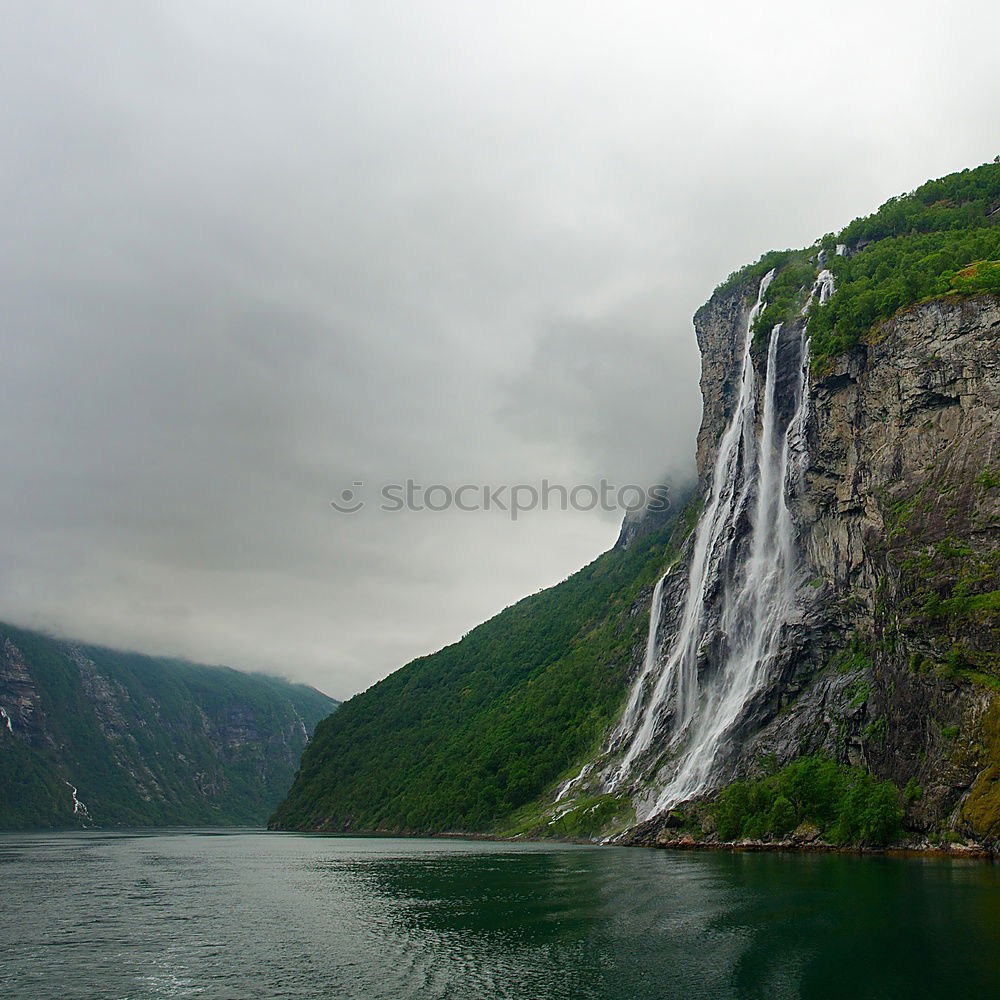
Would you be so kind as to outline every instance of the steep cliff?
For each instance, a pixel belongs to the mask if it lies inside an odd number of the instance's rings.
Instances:
[[[919,304],[875,328],[864,344],[815,380],[806,487],[799,509],[802,545],[815,591],[807,620],[810,640],[792,660],[771,705],[784,710],[746,743],[741,768],[752,771],[754,759],[773,755],[781,764],[806,751],[835,756],[921,792],[908,809],[908,824],[914,831],[992,839],[1000,832],[1000,800],[992,801],[998,750],[992,704],[998,687],[1000,511],[997,471],[1000,398],[1000,299],[981,296]]]
[[[914,839],[995,841],[1000,831],[1000,638],[998,565],[1000,561],[1000,420],[1000,298],[976,296],[923,302],[878,325],[860,345],[813,379],[804,488],[793,505],[805,567],[799,599],[803,617],[789,626],[770,682],[745,709],[729,778],[754,778],[808,754],[860,767],[907,789],[905,825]],[[696,319],[704,366],[705,419],[699,439],[699,469],[711,468],[718,431],[727,421],[732,382],[734,342],[744,321],[749,288],[742,286],[709,303]],[[677,817],[655,819],[638,833],[638,840],[672,839]]]
[[[940,272],[913,281],[909,301],[855,336],[840,336],[815,302],[805,311],[809,324],[835,333],[813,356],[808,373],[809,405],[800,478],[787,484],[787,501],[795,526],[798,566],[795,611],[782,625],[782,640],[715,757],[711,780],[688,802],[670,799],[622,841],[645,843],[720,839],[719,818],[734,799],[718,792],[736,778],[754,839],[788,842],[795,808],[783,819],[753,814],[755,809],[775,809],[786,768],[796,759],[837,763],[849,788],[853,775],[885,779],[895,787],[902,820],[891,838],[912,844],[997,846],[1000,828],[1000,424],[1000,296],[964,279],[997,271],[994,261],[973,264],[958,257],[934,264]],[[719,289],[694,320],[703,358],[704,419],[697,443],[701,493],[707,496],[739,389],[741,348],[764,261]],[[963,238],[996,257],[999,166],[973,171],[990,186],[975,215],[957,198],[917,203],[908,219],[936,213],[934,223],[955,227],[944,234],[961,255]],[[836,256],[817,247],[803,253],[814,272],[840,258],[860,274],[865,256],[907,260],[908,244],[937,238],[934,233],[878,233],[878,214],[844,231],[881,235],[839,245]],[[627,789],[634,800],[649,801],[642,782],[664,783],[663,764],[684,740],[664,725],[656,749],[662,752]],[[714,596],[707,595],[698,671],[703,680],[715,668],[712,645],[722,627]],[[779,352],[791,350],[807,319],[785,309],[776,337]],[[775,395],[788,403],[797,365],[777,364]],[[763,377],[766,321],[753,346],[754,369]],[[934,198],[965,183],[965,174],[933,183]],[[668,613],[661,624],[661,642],[668,650],[678,621]],[[690,551],[667,585],[683,590]],[[961,211],[976,224],[971,238],[952,220]],[[734,554],[747,527],[736,520]],[[815,823],[801,824],[815,842]],[[758,413],[768,386],[760,382]]]
[[[300,754],[317,722],[336,707],[336,703],[316,690],[274,678],[71,643],[0,624],[0,829],[89,826],[260,825],[290,785]]]

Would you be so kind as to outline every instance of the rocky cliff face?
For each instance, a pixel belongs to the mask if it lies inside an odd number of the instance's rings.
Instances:
[[[36,747],[42,747],[49,743],[40,713],[38,692],[21,650],[5,635],[0,643],[0,728],[5,727],[10,736],[16,730],[26,744]]]
[[[80,645],[0,625],[0,829],[89,825],[110,826],[261,824],[290,785],[301,754],[316,723],[336,707],[335,702],[315,690],[269,677]]]
[[[798,600],[802,618],[788,625],[770,682],[745,708],[727,771],[729,777],[750,777],[805,754],[817,753],[860,766],[911,790],[906,823],[914,835],[997,842],[1000,828],[1000,552],[1000,298],[982,296],[940,298],[912,307],[875,328],[864,342],[820,374],[811,374],[806,466],[792,507],[804,570]],[[737,394],[743,338],[756,287],[747,282],[714,296],[694,319],[703,358],[704,417],[696,452],[703,495]],[[782,330],[779,350],[790,349],[799,335],[794,323]],[[638,839],[662,838],[663,821],[653,820]],[[779,399],[790,399],[790,387],[779,386]]]

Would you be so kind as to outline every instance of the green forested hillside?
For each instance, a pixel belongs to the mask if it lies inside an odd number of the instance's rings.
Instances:
[[[766,296],[767,305],[757,320],[757,331],[769,331],[776,322],[792,320],[803,306],[819,266],[828,268],[835,276],[836,290],[826,305],[813,301],[808,314],[812,356],[815,367],[822,368],[834,357],[853,347],[874,325],[905,307],[932,297],[981,293],[1000,294],[1000,162],[992,162],[925,183],[911,193],[889,199],[875,213],[854,220],[838,234],[828,234],[811,248],[769,252],[753,265],[733,273],[720,288],[728,288],[750,277],[761,277],[772,267],[777,271]],[[847,254],[836,254],[837,245],[847,246]],[[821,249],[825,255],[821,265],[817,255]]]
[[[337,704],[316,690],[266,676],[66,642],[6,625],[0,625],[0,810],[0,829],[90,825],[110,826],[262,824],[291,783],[297,760],[316,722]],[[75,787],[82,806],[75,813],[71,787]]]
[[[832,255],[826,263],[836,277],[837,289],[827,307],[811,309],[810,324],[814,356],[821,359],[852,347],[878,321],[890,317],[899,309],[929,297],[958,293],[1000,293],[996,264],[1000,259],[1000,163],[990,163],[926,183],[910,194],[888,200],[875,214],[853,221],[836,237],[827,237],[823,244],[832,251],[839,242],[853,249],[848,256]]]
[[[270,823],[275,828],[431,832],[458,829],[471,831],[491,828],[539,794],[594,746],[621,705],[632,655],[643,642],[648,624],[647,591],[667,562],[671,523],[635,539],[627,550],[613,550],[553,588],[528,597],[435,654],[415,660],[347,703],[318,726],[291,792]]]

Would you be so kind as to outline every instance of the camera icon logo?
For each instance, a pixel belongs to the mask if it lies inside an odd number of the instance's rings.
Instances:
[[[365,485],[362,481],[354,481],[351,488],[345,488],[341,492],[338,500],[331,500],[330,504],[333,508],[342,513],[352,514],[360,510],[365,506],[365,502],[357,496],[357,492]]]

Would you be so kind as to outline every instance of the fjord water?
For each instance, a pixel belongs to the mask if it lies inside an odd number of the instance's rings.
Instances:
[[[1000,979],[1000,875],[994,864],[972,861],[821,855],[694,853],[566,845],[314,837],[280,834],[8,834],[0,838],[0,991],[9,998],[294,998],[491,1000],[728,998],[992,996]]]

